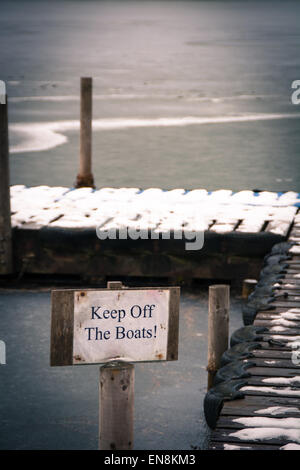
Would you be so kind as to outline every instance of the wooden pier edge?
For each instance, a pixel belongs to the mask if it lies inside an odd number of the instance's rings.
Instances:
[[[243,391],[244,398],[224,402],[215,429],[211,431],[208,448],[212,450],[276,450],[284,448],[288,445],[300,448],[300,443],[286,427],[281,428],[280,418],[300,418],[300,381],[295,381],[289,386],[289,379],[300,376],[300,360],[298,364],[293,360],[293,348],[287,344],[283,347],[271,345],[267,342],[268,337],[292,339],[299,337],[300,345],[300,319],[297,318],[283,328],[274,329],[279,324],[280,313],[293,308],[300,308],[300,284],[296,282],[300,275],[300,252],[292,255],[291,259],[286,261],[289,265],[287,272],[282,280],[283,285],[287,284],[289,289],[283,288],[283,290],[288,292],[288,296],[269,303],[275,309],[258,312],[253,324],[257,326],[264,326],[273,329],[265,334],[264,340],[261,344],[261,349],[253,350],[253,357],[249,359],[256,364],[249,368],[250,377],[245,379],[249,388]],[[278,428],[283,430],[281,435],[264,432],[261,438],[249,435],[247,429],[255,429],[257,433],[267,428],[267,424],[255,426],[246,420],[253,417],[278,419]],[[289,236],[299,247],[300,243],[300,222],[295,222]],[[276,407],[277,414],[270,413],[267,409]],[[300,436],[300,429],[299,424],[297,431]]]
[[[259,274],[263,258],[271,249],[274,244],[286,240],[281,236],[269,233],[245,234],[231,233],[223,234],[213,233],[209,231],[205,232],[205,243],[202,249],[197,251],[186,251],[184,240],[166,240],[162,239],[154,240],[98,240],[94,229],[71,229],[48,227],[43,227],[39,229],[29,228],[13,228],[13,243],[15,266],[16,273],[22,273],[34,275],[47,275],[76,276],[87,281],[91,278],[124,278],[128,277],[137,278],[167,278],[178,284],[180,280],[188,282],[193,279],[212,279],[228,281],[241,281],[248,277],[256,278]]]

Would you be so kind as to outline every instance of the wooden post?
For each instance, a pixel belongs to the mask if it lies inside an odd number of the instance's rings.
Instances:
[[[52,307],[51,322],[51,366],[107,363],[100,368],[99,393],[99,449],[104,450],[132,450],[134,434],[134,384],[135,374],[134,365],[126,361],[130,360],[141,362],[177,360],[178,354],[178,326],[180,289],[176,287],[166,288],[159,287],[127,288],[119,281],[107,282],[107,289],[69,289],[52,291],[51,300]],[[141,330],[147,317],[147,336],[153,340],[146,345],[143,340],[146,336],[133,332],[134,320],[139,332]],[[116,328],[120,321],[126,331],[122,338]],[[96,313],[102,307],[94,305],[102,305],[105,300],[106,311]],[[105,340],[100,343],[95,347],[94,340]],[[133,335],[127,332],[134,333],[134,338],[141,341],[131,342]],[[101,325],[104,317],[107,325]]]
[[[253,279],[245,279],[243,282],[242,293],[242,297],[243,299],[247,299],[250,294],[252,293],[256,286],[257,282],[257,280]]]
[[[94,180],[91,169],[92,165],[92,99],[92,78],[88,77],[81,77],[81,94],[80,117],[80,151],[79,172],[77,176],[76,188],[85,187],[94,187]]]
[[[121,281],[111,281],[107,282],[107,289],[122,289],[123,285]]]
[[[212,386],[214,377],[220,366],[221,356],[228,349],[229,327],[229,313],[230,287],[227,285],[213,285],[209,287],[209,303],[208,326],[208,364],[207,368],[208,374],[208,391]]]
[[[7,98],[5,94],[5,99],[1,100],[0,105],[0,274],[9,274],[13,272],[12,253],[11,215],[10,210],[10,197],[9,174],[9,155],[8,132],[8,121]]]
[[[99,444],[100,450],[133,450],[134,422],[134,364],[123,362],[114,362],[100,367],[100,388],[99,395],[100,403]]]
[[[100,403],[99,444],[100,450],[129,450],[133,449],[134,424],[134,382],[135,372],[133,364],[119,361],[120,362],[112,362],[105,365],[100,368],[100,382],[99,399]],[[121,281],[111,281],[107,283],[107,289],[122,289],[123,285]]]

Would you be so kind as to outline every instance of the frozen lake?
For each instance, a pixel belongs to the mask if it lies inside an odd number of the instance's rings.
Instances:
[[[142,1],[85,2],[65,1],[2,0],[1,5],[0,30],[1,52],[0,62],[1,78],[7,83],[9,98],[11,161],[11,184],[72,186],[76,176],[78,154],[79,76],[92,76],[94,80],[93,114],[94,118],[93,159],[96,186],[139,187],[229,189],[236,191],[244,189],[261,189],[273,191],[299,190],[300,177],[299,164],[300,137],[299,132],[300,107],[291,104],[292,82],[299,79],[300,3],[295,0],[281,1]]]
[[[50,342],[50,292],[32,291],[1,291],[0,293],[1,328],[0,339],[5,341],[7,350],[7,365],[0,365],[0,391],[1,401],[0,416],[1,426],[0,449],[97,449],[98,421],[98,388],[99,366],[81,366],[49,368]],[[202,405],[207,383],[206,363],[207,359],[207,287],[195,291],[184,291],[181,296],[180,317],[179,357],[178,362],[136,364],[135,409],[135,449],[153,450],[166,449],[170,450],[189,449],[193,446],[205,448],[208,432],[204,418]],[[233,293],[231,303],[230,326],[231,332],[242,325],[241,302]]]

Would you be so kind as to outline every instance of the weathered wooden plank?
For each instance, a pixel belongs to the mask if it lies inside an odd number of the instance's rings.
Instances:
[[[292,351],[283,350],[263,349],[253,350],[252,352],[255,358],[270,359],[284,359],[289,360],[291,357]]]
[[[261,320],[257,319],[259,320],[255,320],[254,324],[257,326],[262,326],[267,327],[269,328],[269,332],[273,334],[274,333],[282,334],[288,336],[298,336],[299,334],[299,340],[300,338],[300,329],[293,326],[276,324],[277,323],[271,323],[270,321],[266,320]]]
[[[286,292],[290,295],[299,295],[300,293],[300,286],[296,284],[297,285],[291,284],[292,285],[287,284],[283,284],[280,288],[276,288],[274,291],[275,294],[282,294]]]
[[[247,389],[243,390],[245,394],[246,395],[259,396],[263,396],[267,398],[274,396],[279,396],[283,397],[290,398],[291,396],[300,398],[300,390],[294,389],[296,390],[289,390],[289,394],[286,389],[288,387],[269,386],[269,388],[267,384],[263,386],[257,386],[257,389],[253,390],[249,390]],[[267,392],[264,387],[268,387],[269,389]]]
[[[285,359],[274,359],[276,358],[271,359],[259,358],[255,358],[256,367],[261,367],[274,369],[277,368],[285,369],[283,368],[293,369],[291,360]],[[295,369],[299,371],[299,368],[295,367]]]
[[[287,311],[291,309],[288,307],[274,307],[273,309],[260,311],[260,309],[257,313],[256,318],[261,314],[269,316],[270,319],[273,314],[279,314]],[[294,308],[293,306],[292,308]],[[300,314],[300,311],[299,312]]]
[[[300,300],[298,301],[294,300],[296,301],[291,300],[290,302],[288,299],[285,301],[281,300],[275,301],[270,304],[272,306],[284,308],[300,308]]]
[[[290,276],[284,276],[281,280],[282,283],[285,284],[290,284],[296,287],[300,285],[300,278],[298,278],[294,276],[288,275]]]
[[[292,232],[291,232],[289,237],[289,241],[297,244],[298,242],[299,244],[300,240],[299,232],[294,233]]]
[[[210,231],[218,233],[224,233],[233,232],[238,222],[238,220],[233,221],[235,222],[219,223],[217,222],[212,225],[209,229]]]
[[[296,319],[293,319],[285,318],[285,316],[276,315],[272,315],[268,320],[267,316],[256,318],[254,324],[258,326],[262,326],[270,328],[278,326],[278,327],[282,327],[288,329],[299,330],[300,328],[300,320]]]
[[[257,372],[257,376],[254,376],[246,380],[248,385],[259,386],[271,386],[286,387],[290,386],[288,382],[286,384],[282,383],[278,384],[275,380],[279,379],[283,380],[285,377],[287,380],[291,379],[291,378],[286,371],[280,373],[281,375],[274,374],[272,369],[270,369],[270,373],[268,375],[264,375],[260,377],[259,376],[259,372]],[[293,390],[294,389],[300,389],[299,382],[300,384],[300,378],[297,386],[295,382],[292,383]],[[292,375],[295,377],[299,377],[294,374]],[[268,382],[265,381],[268,380]]]
[[[169,309],[169,324],[168,335],[167,356],[167,360],[177,360],[178,358],[179,321],[179,316],[180,294],[180,289],[181,288],[177,287],[170,288]]]
[[[288,264],[292,267],[294,265],[299,265],[299,258],[294,257],[291,259],[287,260]],[[300,236],[299,238],[299,243],[300,241]]]
[[[268,342],[264,341],[260,343],[262,347],[263,350],[268,351],[291,351],[291,347],[287,345],[288,340],[288,336],[286,342],[284,342],[281,340],[280,340],[283,345],[284,343],[284,346],[270,345]],[[266,334],[265,339],[267,339],[267,335]],[[276,337],[276,335],[273,336]]]
[[[8,135],[8,125],[7,102],[6,95],[5,98],[5,103],[0,103],[0,275],[9,274],[13,272],[12,243],[12,238],[10,208],[9,168],[9,158]]]
[[[246,369],[248,370],[246,371],[253,375],[251,376],[263,376],[260,379],[264,377],[289,377],[300,376],[300,368],[297,368],[297,366],[288,368],[278,367],[279,368],[273,367],[264,367],[257,365],[257,366]],[[257,362],[257,359],[253,359],[253,362]],[[292,362],[290,360],[290,365],[293,366]]]
[[[287,291],[288,293],[290,290],[292,294],[296,289],[296,291],[300,289],[299,283],[293,283],[293,282],[289,284],[288,282],[285,282],[285,279],[282,279],[282,283],[281,284],[276,286],[278,289],[275,290],[279,292],[282,291]]]
[[[265,224],[265,221],[261,219],[262,220],[253,220],[253,218],[246,218],[240,223],[236,229],[236,232],[253,233],[257,233],[261,232],[262,229]]]
[[[283,337],[286,341],[290,341],[288,336],[298,336],[299,334],[298,329],[295,328],[294,331],[290,328],[286,328],[285,330],[277,330],[274,328],[276,325],[270,323],[267,328],[269,329],[267,331],[263,333],[264,337],[264,341],[269,341],[269,337],[273,337],[280,336],[280,341]],[[255,321],[253,325],[256,325]]]
[[[286,290],[285,290],[281,292],[279,290],[276,294],[276,301],[283,301],[283,299],[285,299],[289,302],[300,302],[300,296],[298,293],[294,292],[290,292],[290,293]],[[286,295],[287,293],[287,297]]]
[[[286,277],[295,277],[296,279],[300,277],[299,274],[299,270],[298,272],[297,265],[295,264],[286,269],[285,273]]]
[[[291,222],[289,221],[281,221],[273,220],[271,221],[270,221],[265,229],[266,232],[270,232],[275,233],[281,235],[285,237],[288,233],[291,225]]]
[[[47,274],[51,273],[83,276],[108,276],[112,278],[117,276],[152,277],[166,277],[174,279],[190,279],[194,278],[209,279],[232,279],[257,278],[262,265],[262,257],[269,252],[273,244],[282,238],[271,234],[246,234],[233,232],[220,234],[209,231],[205,232],[205,244],[201,250],[189,251],[185,250],[185,240],[166,239],[128,240],[99,240],[95,235],[95,228],[62,228],[47,226],[37,230],[24,230],[20,228],[13,228],[13,239],[15,250],[16,272],[22,271],[23,265],[23,260],[30,257],[30,262],[26,266],[26,273]]]
[[[280,321],[280,317],[278,317],[277,323],[275,318],[269,320],[267,319],[255,319],[255,325],[260,326],[269,327],[270,329],[278,327],[279,328],[285,328],[289,330],[291,335],[300,335],[300,323],[298,320],[299,326],[299,328],[289,325],[292,323],[296,323],[296,321],[292,320],[285,320],[287,322],[282,324],[279,322],[284,320],[282,319]],[[286,323],[289,322],[290,324]],[[280,333],[279,329],[278,332]]]
[[[298,398],[290,397],[284,397],[276,396],[268,397],[267,403],[265,396],[251,395],[246,395],[245,398],[236,400],[229,401],[225,401],[222,411],[222,415],[236,415],[247,416],[248,412],[250,413],[249,416],[254,414],[259,415],[261,414],[255,413],[253,412],[259,410],[264,410],[271,407],[288,407],[295,408],[299,409],[299,415],[300,413],[300,406]],[[263,415],[267,415],[265,412]]]
[[[270,450],[274,451],[275,450],[279,450],[281,446],[279,445],[272,445],[258,444],[250,443],[252,444],[234,443],[227,443],[211,441],[209,444],[209,449],[212,450],[244,450],[248,451],[253,450]]]
[[[232,430],[225,428],[218,428],[212,432],[211,436],[211,440],[220,442],[233,443],[244,443],[252,444],[254,440],[250,438],[246,438],[242,440],[238,438],[235,434],[238,430]],[[263,439],[255,439],[255,443],[258,444],[270,445],[271,444],[281,446],[291,443],[291,439],[282,437],[275,437],[277,438]],[[282,429],[283,433],[288,430]]]
[[[299,399],[279,397],[268,397],[266,402],[266,397],[260,396],[253,396],[247,395],[243,400],[234,400],[229,402],[225,402],[220,416],[257,416],[290,417],[300,417]]]
[[[285,319],[284,317],[279,314],[283,312],[277,312],[279,311],[274,312],[268,311],[270,312],[262,312],[256,315],[255,322],[255,324],[260,324],[257,322],[267,322],[269,326],[273,324],[275,324],[276,323],[271,320],[276,320]],[[288,320],[295,323],[300,326],[300,316],[299,318],[287,319]],[[285,312],[289,309],[282,311]],[[299,309],[299,313],[300,315],[300,311]]]
[[[73,324],[74,318],[73,314],[74,306],[74,292],[70,290],[66,291],[53,290],[51,294],[52,299],[51,332],[51,345],[50,362],[51,366],[56,366],[71,365],[73,362]]]
[[[236,420],[243,419],[243,417],[239,418],[235,416],[221,416],[219,420],[218,421],[218,425],[216,429],[216,430],[221,429],[242,429],[249,428],[249,426],[244,425]],[[278,427],[280,427],[280,420],[281,418],[276,417],[275,419],[278,419]],[[261,417],[261,415],[256,415],[257,418]],[[269,416],[267,417],[271,418],[275,418],[273,417]],[[293,418],[295,417],[294,415]]]

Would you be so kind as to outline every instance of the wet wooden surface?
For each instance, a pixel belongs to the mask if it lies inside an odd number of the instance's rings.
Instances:
[[[243,399],[224,402],[215,430],[211,433],[209,449],[220,450],[277,450],[288,444],[300,444],[300,421],[293,421],[293,429],[287,429],[282,425],[283,419],[292,418],[300,419],[300,365],[292,360],[292,342],[300,340],[300,319],[291,319],[289,323],[278,323],[282,313],[292,309],[300,309],[300,254],[293,254],[292,259],[288,260],[289,266],[283,280],[282,291],[289,293],[286,298],[278,298],[269,305],[276,309],[261,312],[257,314],[254,325],[267,327],[269,331],[263,334],[265,340],[261,343],[262,348],[253,351],[254,358],[248,359],[256,365],[246,370],[252,375],[247,379],[247,386],[242,388],[245,395]],[[272,427],[277,427],[274,436],[270,430],[265,433],[268,421],[263,422],[258,420],[241,422],[240,418],[273,418]],[[300,222],[296,220],[289,237],[300,246]],[[274,346],[267,341],[271,338],[277,339],[282,342],[284,346]]]
[[[263,256],[270,251],[274,244],[284,240],[294,220],[300,198],[296,192],[280,193],[244,191],[234,193],[230,190],[207,191],[203,189],[189,191],[182,189],[166,191],[159,188],[142,189],[136,188],[102,188],[98,190],[43,186],[27,188],[21,185],[11,186],[11,195],[14,259],[14,272],[23,274],[72,275],[88,279],[93,277],[104,278],[103,283],[117,276],[144,277],[166,277],[176,284],[182,279],[210,279],[241,280],[258,276]],[[103,234],[109,230],[131,229],[148,231],[148,239],[132,240],[128,236],[124,239],[97,239],[96,228]],[[186,249],[185,231],[204,233],[204,245],[202,249],[190,251]],[[183,239],[174,239],[174,231],[183,234]],[[159,238],[153,240],[150,230]],[[161,238],[169,234],[170,240]]]

